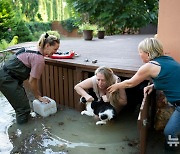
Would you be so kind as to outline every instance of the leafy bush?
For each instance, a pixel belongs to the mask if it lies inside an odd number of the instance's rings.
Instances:
[[[10,41],[12,42],[9,42],[4,39],[3,38],[0,42],[0,50],[4,50],[8,48],[10,46],[12,46],[18,43],[18,36],[14,36],[12,40]]]
[[[45,34],[45,31],[38,31],[33,33],[33,37],[32,41],[38,41],[40,37],[44,32]]]
[[[93,0],[66,0],[68,4],[73,10],[75,12],[79,15],[80,14],[83,21],[88,21],[91,23],[103,26],[105,27],[107,34],[112,35],[110,34],[129,33],[135,33],[137,32],[139,28],[143,27],[151,23],[155,25],[157,25],[158,8],[158,0],[142,0],[144,1],[136,0],[125,0]]]
[[[8,41],[11,41],[14,35],[14,29],[16,25],[17,21],[15,18],[15,13],[12,7],[12,2],[9,0],[0,0],[0,40],[5,39]]]
[[[78,28],[78,19],[72,18],[68,18],[70,19],[62,20],[61,23],[64,29],[68,31],[68,32],[72,32],[73,30]]]
[[[4,39],[2,39],[0,43],[0,50],[6,50],[4,49],[8,48],[9,44],[8,46],[9,43]]]
[[[19,36],[18,37],[19,43],[23,42],[27,42],[32,41],[33,37],[31,32],[27,26],[26,25],[24,21],[20,21],[18,25],[17,24],[17,29],[15,35]]]
[[[53,35],[60,39],[60,35],[58,31],[48,31],[46,32],[50,35]]]
[[[3,38],[0,42],[0,50],[4,50],[8,48],[10,46],[14,45],[18,43],[18,37],[16,36],[14,36],[10,43],[8,42],[4,39]],[[2,62],[8,58],[11,54],[11,52],[2,52],[4,53],[0,53],[0,64],[2,64]]]
[[[51,30],[51,22],[26,22],[26,26],[28,27],[31,32],[33,36],[32,41],[38,41],[40,36],[42,36],[40,35],[46,32],[46,31]]]
[[[47,32],[45,31],[51,30],[51,22],[27,22],[26,25],[28,27],[32,34],[36,33],[34,32],[42,31]]]

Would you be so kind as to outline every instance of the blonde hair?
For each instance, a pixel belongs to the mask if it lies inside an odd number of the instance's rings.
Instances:
[[[102,67],[97,68],[95,72],[95,75],[97,75],[97,73],[100,73],[104,75],[106,82],[107,87],[108,87],[114,84],[115,82],[116,84],[117,79],[115,75],[112,70],[112,69],[109,68],[104,66],[100,66]],[[116,108],[118,108],[119,101],[120,99],[120,95],[119,90],[114,92],[109,96],[109,98],[111,105],[112,105]]]
[[[144,52],[149,54],[149,56],[150,60],[151,60],[157,57],[164,55],[163,51],[163,47],[161,43],[155,38],[147,38],[145,39],[139,43],[138,48],[138,50],[142,50]]]
[[[115,83],[116,81],[113,71],[109,68],[104,66],[100,66],[102,67],[97,68],[95,72],[95,75],[97,75],[97,73],[100,73],[104,75],[106,82],[106,83],[108,87]]]
[[[59,44],[60,43],[60,39],[53,35],[50,35],[47,33],[43,34],[42,34],[38,42],[38,47],[43,49],[45,45],[49,43],[50,45],[51,46],[56,44],[54,43],[58,43]]]

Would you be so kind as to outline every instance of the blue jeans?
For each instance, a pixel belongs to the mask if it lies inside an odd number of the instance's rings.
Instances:
[[[175,109],[175,110],[171,116],[167,124],[166,125],[166,126],[164,130],[164,134],[166,138],[167,141],[168,139],[168,135],[172,135],[170,136],[175,138],[179,137],[177,136],[180,135],[180,106],[177,106]]]

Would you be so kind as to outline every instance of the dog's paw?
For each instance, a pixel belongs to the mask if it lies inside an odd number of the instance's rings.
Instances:
[[[97,120],[96,125],[103,125],[107,123],[104,121],[98,121]]]
[[[83,115],[87,112],[85,111],[83,111],[82,110],[81,115]]]

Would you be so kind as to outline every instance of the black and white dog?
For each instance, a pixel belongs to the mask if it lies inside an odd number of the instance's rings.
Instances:
[[[117,117],[117,113],[113,106],[108,102],[104,102],[102,98],[100,99],[102,100],[98,101],[87,102],[85,98],[83,97],[81,97],[80,100],[81,103],[86,103],[86,110],[82,111],[81,114],[84,115],[84,114],[90,116],[98,116],[100,120],[96,122],[96,125],[101,125],[106,124],[106,122],[112,119],[115,119]]]

